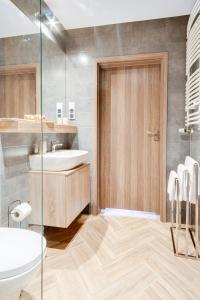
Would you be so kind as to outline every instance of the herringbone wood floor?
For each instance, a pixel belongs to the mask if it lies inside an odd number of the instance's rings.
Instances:
[[[174,257],[172,250],[170,234],[168,225],[160,223],[159,220],[145,219],[99,215],[95,217],[89,217],[83,216],[77,220],[68,230],[54,229],[51,228],[47,229],[46,234],[48,241],[48,247],[47,257],[44,264],[44,281],[43,286],[44,290],[43,299],[48,300],[110,300],[114,299],[119,300],[133,300],[138,299],[145,300],[149,299],[156,300],[191,300],[200,299],[200,262]],[[26,300],[40,300],[40,277],[38,273],[38,276],[23,293],[21,299]]]

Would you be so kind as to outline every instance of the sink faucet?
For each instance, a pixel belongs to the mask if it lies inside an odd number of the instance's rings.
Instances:
[[[56,152],[56,150],[58,147],[62,147],[63,145],[63,144],[55,142],[52,142],[52,148],[51,146],[52,152]]]

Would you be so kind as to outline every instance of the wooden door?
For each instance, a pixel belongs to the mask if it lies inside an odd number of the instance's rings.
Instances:
[[[160,213],[160,170],[163,166],[160,160],[160,132],[162,132],[162,125],[160,121],[161,73],[161,67],[158,63],[157,65],[134,66],[115,67],[111,68],[101,69],[99,76],[99,179],[99,200],[100,208],[115,208],[154,212]]]

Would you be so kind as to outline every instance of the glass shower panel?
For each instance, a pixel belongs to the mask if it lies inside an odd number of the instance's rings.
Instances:
[[[65,38],[64,29],[54,14],[46,4],[45,1],[42,1],[41,13],[42,29],[42,100],[42,109],[43,117],[48,121],[57,122],[56,113],[57,103],[62,103],[63,111],[63,116],[67,115],[66,114],[66,61],[65,42]],[[56,142],[65,146],[66,142],[66,134],[44,134],[44,140],[47,141],[48,151],[50,151],[52,142],[56,141]]]
[[[43,258],[45,254],[46,242],[43,236],[48,237],[48,227],[44,227],[45,223],[45,204],[49,199],[44,199],[43,164],[43,152],[51,151],[52,141],[67,149],[69,140],[65,134],[53,133],[47,133],[44,129],[44,122],[51,121],[56,122],[56,109],[59,102],[63,108],[63,117],[66,117],[66,54],[64,29],[55,16],[43,0],[0,0],[0,7],[0,245],[0,298],[4,300],[11,300],[24,299],[43,299],[43,292],[48,290],[48,286],[42,283],[48,278]],[[32,171],[31,157],[35,154],[39,155],[39,166],[37,172]],[[1,284],[2,278],[6,284]]]
[[[63,108],[63,117],[66,117],[66,61],[65,36],[64,29],[54,14],[46,4],[45,1],[42,1],[41,11],[42,31],[42,112],[43,118],[47,121],[57,122],[57,117],[56,112],[58,103],[60,103]],[[56,228],[49,227],[54,225],[54,219],[56,219],[56,205],[50,195],[52,191],[48,181],[46,181],[46,174],[44,174],[44,190],[43,197],[44,225],[44,234],[48,243],[48,252],[51,256],[51,251],[55,251],[55,242],[52,232],[56,232]],[[43,140],[47,147],[47,152],[52,151],[52,147],[53,143],[60,145],[61,148],[67,149],[68,143],[67,134],[57,133],[47,133],[44,131],[43,136]],[[54,291],[53,286],[49,282],[49,277],[50,269],[44,261],[43,272],[43,291],[44,299],[47,299]],[[54,249],[49,249],[49,248],[54,247]],[[56,233],[55,237],[56,240]]]
[[[0,0],[0,7],[0,245],[0,299],[5,300],[18,300],[21,293],[20,299],[42,299],[42,260],[44,255],[45,243],[43,236],[43,221],[42,166],[42,144],[43,138],[41,117],[42,111],[42,50],[41,19],[41,0]],[[29,156],[39,151],[41,169],[37,191],[34,193],[33,173],[30,168]]]

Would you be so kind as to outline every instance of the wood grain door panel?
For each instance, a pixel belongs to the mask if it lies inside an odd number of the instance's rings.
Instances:
[[[148,131],[153,132],[160,131],[160,84],[161,78],[160,65],[149,65],[151,66],[129,67],[124,67],[109,69],[102,69],[100,75],[99,127],[99,134],[100,138],[99,145],[99,192],[100,208],[117,208],[159,212],[160,210],[160,159],[159,161],[160,142],[155,140],[154,136],[148,135]]]

